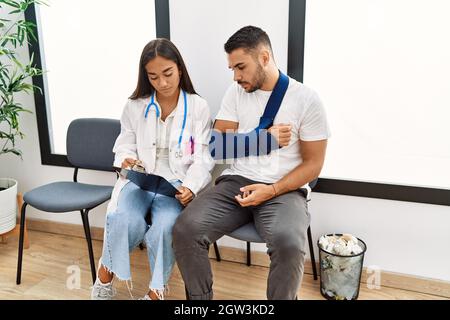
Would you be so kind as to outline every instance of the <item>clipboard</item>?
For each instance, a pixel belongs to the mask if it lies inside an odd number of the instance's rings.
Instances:
[[[141,188],[141,189],[149,191],[171,197],[176,197],[174,196],[181,191],[176,188],[162,176],[152,174],[144,173],[132,170],[115,167],[114,168],[120,175],[129,180]]]

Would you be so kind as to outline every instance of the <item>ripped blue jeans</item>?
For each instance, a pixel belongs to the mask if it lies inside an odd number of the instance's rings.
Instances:
[[[163,290],[169,280],[175,261],[172,245],[172,228],[183,208],[178,199],[147,191],[141,189],[133,183],[129,182],[123,188],[119,194],[116,212],[107,213],[102,257],[101,264],[109,271],[113,273],[119,280],[131,280],[130,261],[130,252],[142,242],[145,241],[152,275],[149,287],[151,289]],[[145,217],[149,211],[151,215],[151,226],[146,222]],[[176,187],[181,186],[181,181],[172,179],[171,183]]]

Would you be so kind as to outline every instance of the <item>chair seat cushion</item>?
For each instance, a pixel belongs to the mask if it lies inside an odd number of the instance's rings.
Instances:
[[[247,224],[240,227],[227,235],[233,238],[244,241],[259,243],[264,243],[264,241],[257,232],[255,226],[253,222],[251,222]]]
[[[113,187],[109,186],[104,186],[87,184],[72,182],[56,182],[38,187],[24,194],[24,201],[37,209],[48,212],[66,212],[92,208],[110,199]]]

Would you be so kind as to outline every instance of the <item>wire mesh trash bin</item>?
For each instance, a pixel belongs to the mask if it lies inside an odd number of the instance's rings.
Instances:
[[[328,234],[319,238],[318,242],[320,267],[320,288],[322,296],[329,300],[356,300],[359,294],[360,281],[363,267],[364,254],[367,248],[366,244],[361,240],[349,234]]]

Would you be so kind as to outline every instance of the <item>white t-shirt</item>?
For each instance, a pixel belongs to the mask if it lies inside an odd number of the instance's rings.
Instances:
[[[306,141],[314,141],[328,139],[330,135],[329,124],[328,126],[325,110],[316,92],[297,81],[289,77],[289,85],[273,124],[292,124],[292,130],[289,145],[273,151],[267,156],[252,156],[244,158],[233,159],[230,167],[221,174],[240,175],[253,180],[266,183],[275,183],[295,168],[302,163],[299,140]],[[217,120],[227,120],[239,123],[238,132],[243,133],[250,132],[258,126],[260,118],[263,114],[268,100],[272,92],[270,91],[257,90],[248,94],[241,86],[234,82],[228,89],[222,101],[221,107],[216,117]]]

